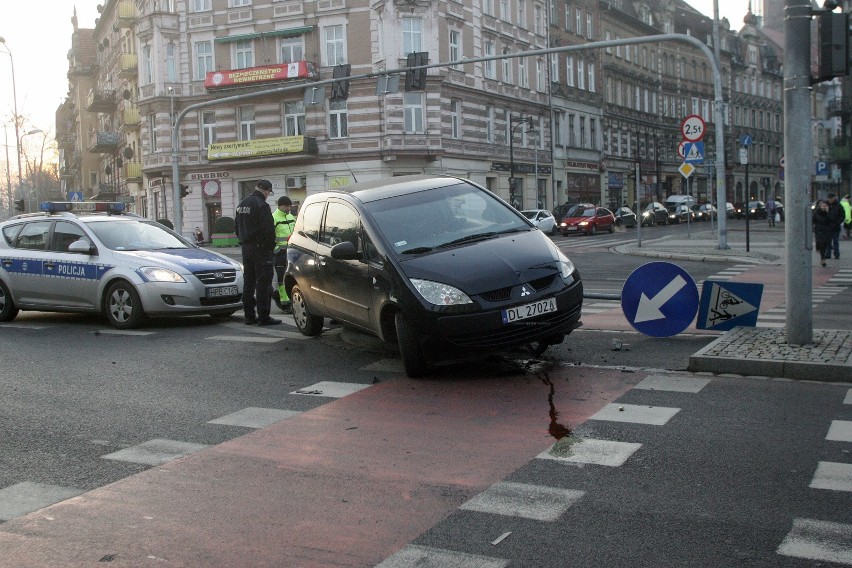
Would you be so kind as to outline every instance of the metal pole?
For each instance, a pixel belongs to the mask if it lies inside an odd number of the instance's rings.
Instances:
[[[0,41],[6,49],[5,53],[9,55],[10,59],[13,94],[13,99],[14,121],[17,154],[18,176],[18,180],[19,192],[22,192],[23,185],[22,180],[21,143],[19,131],[19,121],[16,92],[16,85],[13,56],[5,41],[5,38],[0,37]]]
[[[4,124],[4,136],[6,157],[7,191],[7,202],[8,216],[11,217],[13,213],[13,204],[11,175],[9,154],[7,125]]]
[[[514,119],[510,116],[510,166],[509,189],[510,204],[514,207],[515,191],[515,183],[514,154],[513,144],[514,134],[514,127],[512,123]]]
[[[715,89],[714,117],[716,150],[715,162],[716,170],[716,191],[717,211],[720,206],[724,208],[727,202],[725,180],[725,161],[724,128],[725,104],[722,97],[721,82]],[[721,65],[720,48],[719,12],[718,0],[713,0],[714,17],[713,22],[713,51],[716,66]],[[727,241],[727,216],[718,215],[718,248],[723,250],[729,248]],[[718,74],[714,71],[714,85]]]
[[[809,241],[809,195],[812,143],[810,101],[811,92],[810,57],[811,33],[811,10],[809,0],[785,0],[784,91],[784,148],[786,185],[788,189],[785,202],[787,210],[785,218],[786,274],[786,321],[787,343],[801,345],[811,343],[813,338],[812,291],[812,253],[806,245]]]
[[[747,158],[745,166],[745,186],[746,190],[745,201],[746,228],[745,232],[746,236],[746,251],[750,252],[750,198],[751,200],[749,185],[749,161]],[[748,156],[748,150],[746,147],[745,151]]]

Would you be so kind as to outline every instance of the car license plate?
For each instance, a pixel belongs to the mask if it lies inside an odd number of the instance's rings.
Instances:
[[[209,288],[206,290],[206,294],[207,298],[212,297],[233,296],[238,294],[238,289],[236,285],[226,286],[221,287]]]
[[[517,321],[556,311],[557,309],[555,298],[550,297],[546,299],[531,303],[502,310],[502,319],[504,324],[508,324]]]
[[[578,229],[578,227],[576,226],[570,226],[566,228],[568,229],[566,230],[571,231],[577,231]]]

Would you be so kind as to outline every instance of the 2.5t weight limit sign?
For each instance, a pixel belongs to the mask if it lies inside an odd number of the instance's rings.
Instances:
[[[682,135],[684,140],[692,142],[702,140],[704,136],[706,126],[704,120],[698,115],[690,115],[685,118],[682,123],[681,126]]]

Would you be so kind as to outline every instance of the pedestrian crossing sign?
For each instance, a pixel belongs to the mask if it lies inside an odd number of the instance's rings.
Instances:
[[[68,201],[75,202],[83,202],[84,200],[83,196],[83,192],[74,192],[72,191],[67,194]]]
[[[756,326],[763,289],[763,284],[714,281],[707,280],[703,283],[701,297],[696,325],[697,329],[725,331],[741,326],[750,327]]]
[[[686,142],[684,146],[684,162],[692,164],[700,164],[704,162],[705,151],[704,142],[698,141],[696,142]]]

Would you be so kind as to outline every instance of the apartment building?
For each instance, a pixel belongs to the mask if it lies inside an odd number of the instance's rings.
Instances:
[[[276,192],[300,201],[309,192],[382,177],[419,173],[459,175],[484,185],[520,208],[551,207],[572,198],[612,205],[660,198],[687,190],[679,171],[680,121],[688,114],[701,114],[708,123],[707,158],[713,160],[714,88],[706,57],[692,46],[663,42],[583,50],[588,42],[674,32],[691,34],[710,44],[712,22],[681,1],[643,2],[600,0],[106,0],[91,36],[97,51],[89,75],[74,76],[78,90],[92,83],[86,106],[66,108],[69,114],[89,112],[92,124],[78,149],[97,157],[97,177],[68,179],[87,196],[123,198],[132,210],[149,218],[168,219],[173,216],[173,164],[178,168],[184,232],[198,225],[209,235],[216,217],[228,215],[261,177],[271,180]],[[736,34],[726,27],[722,39],[727,99],[738,75],[754,67],[733,65],[733,49],[767,41],[759,33],[735,42]],[[689,190],[702,199],[711,199],[709,169],[699,169]],[[439,64],[407,80],[395,72],[408,66],[411,62]],[[766,88],[739,103],[744,109],[767,104]],[[763,140],[764,162],[775,152],[774,138]],[[775,117],[764,110],[763,125],[774,134]],[[577,49],[541,54],[535,52],[557,47]],[[348,76],[346,84],[327,81]],[[728,168],[731,183],[737,170]]]

